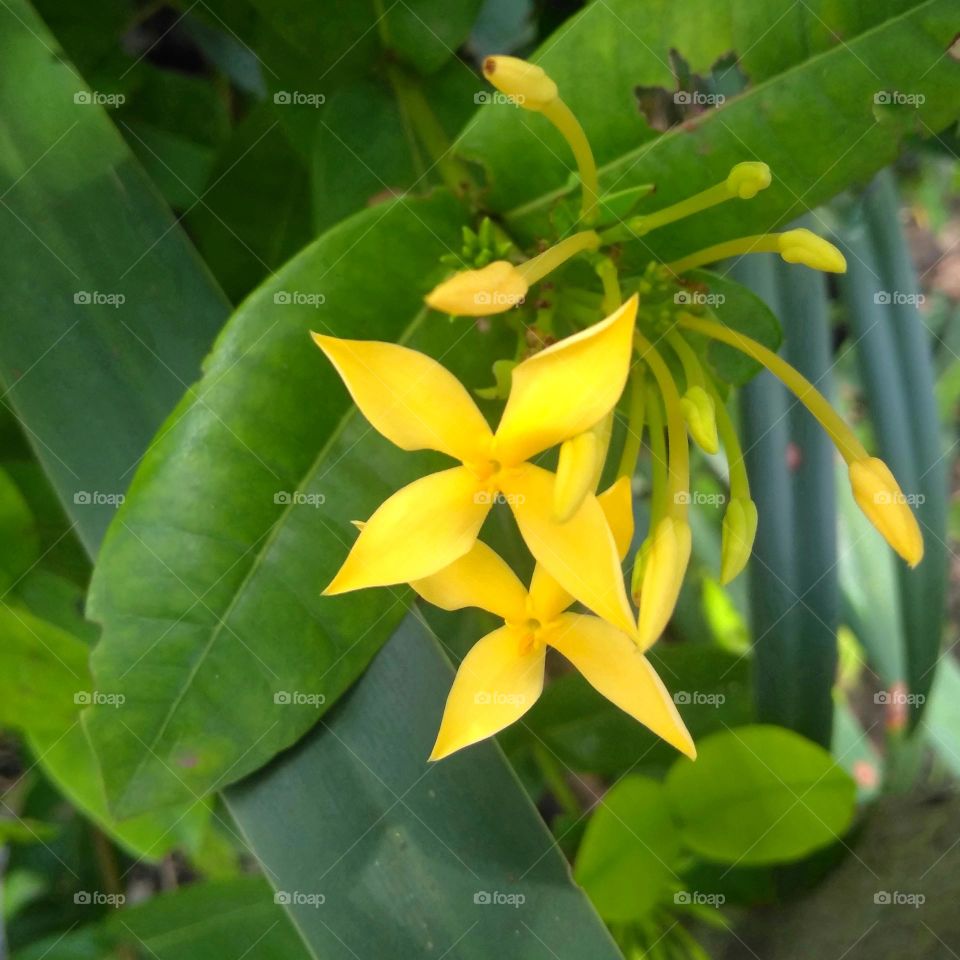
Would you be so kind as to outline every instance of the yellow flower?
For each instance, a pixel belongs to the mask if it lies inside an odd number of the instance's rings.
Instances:
[[[436,574],[411,584],[428,601],[448,611],[475,606],[501,617],[505,624],[477,642],[461,663],[449,695],[431,760],[438,760],[494,734],[517,720],[532,707],[543,689],[546,646],[559,650],[601,694],[688,756],[695,757],[695,746],[661,680],[631,638],[597,617],[565,612],[573,599],[540,564],[535,568],[529,593],[506,564],[494,551],[478,540],[467,554]],[[629,479],[623,477],[598,498],[609,524],[622,559],[632,538],[632,505]]]
[[[420,580],[451,564],[471,549],[493,502],[502,495],[513,512],[522,535],[535,559],[574,597],[609,622],[631,633],[634,628],[615,545],[596,497],[588,491],[572,516],[563,525],[553,517],[554,475],[528,461],[535,455],[591,428],[611,411],[623,390],[629,368],[637,302],[633,297],[607,319],[538,353],[514,367],[510,395],[495,434],[466,390],[443,366],[423,354],[395,344],[341,339],[314,334],[314,339],[334,365],[362,413],[379,432],[404,450],[433,449],[460,461],[459,465],[420,479],[396,492],[372,514],[325,594]]]

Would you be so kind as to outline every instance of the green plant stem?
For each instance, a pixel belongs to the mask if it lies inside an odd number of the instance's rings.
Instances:
[[[582,812],[581,805],[567,782],[559,765],[555,759],[542,744],[536,743],[533,747],[533,754],[539,768],[549,788],[565,813],[578,817]]]

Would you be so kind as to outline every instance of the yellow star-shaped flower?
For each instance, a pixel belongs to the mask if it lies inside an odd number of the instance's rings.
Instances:
[[[598,617],[565,612],[574,598],[538,563],[528,592],[503,560],[479,540],[464,556],[437,573],[411,584],[423,598],[447,611],[476,606],[505,619],[504,625],[479,640],[462,661],[447,700],[441,726],[430,759],[435,761],[492,735],[519,719],[533,706],[543,689],[546,646],[559,650],[601,694],[685,754],[694,758],[696,750],[670,695],[648,660],[629,636]],[[606,517],[621,559],[629,549],[633,528],[630,482],[625,476],[596,499]]]
[[[331,360],[364,416],[384,436],[404,450],[433,449],[453,457],[460,465],[423,477],[392,495],[370,516],[339,572],[324,593],[331,595],[363,588],[422,580],[449,565],[471,549],[494,500],[501,494],[512,509],[521,533],[534,557],[569,594],[612,624],[632,634],[636,628],[624,588],[616,546],[596,497],[590,492],[571,516],[560,523],[553,511],[555,475],[529,462],[532,457],[593,427],[612,410],[623,390],[630,367],[637,301],[635,296],[603,321],[557,343],[517,365],[512,372],[511,391],[497,430],[493,432],[465,388],[439,363],[419,352],[394,344],[341,339],[314,334],[314,340]]]

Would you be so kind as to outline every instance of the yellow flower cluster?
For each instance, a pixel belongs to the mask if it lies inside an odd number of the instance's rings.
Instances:
[[[771,350],[704,314],[678,310],[667,332],[638,329],[639,291],[621,303],[616,269],[601,251],[610,242],[638,236],[727,200],[748,200],[771,184],[770,170],[763,163],[738,163],[723,183],[657,212],[627,220],[603,233],[587,227],[521,264],[500,259],[477,270],[460,270],[425,298],[436,311],[479,317],[506,311],[522,302],[531,286],[579,253],[594,257],[609,316],[517,363],[499,424],[493,431],[465,388],[434,359],[399,345],[314,335],[314,340],[333,364],[361,412],[378,431],[403,450],[433,449],[449,456],[457,465],[419,479],[388,498],[367,521],[325,594],[409,582],[423,599],[447,610],[476,607],[501,617],[504,625],[478,641],[459,667],[430,759],[438,759],[500,731],[528,711],[542,692],[546,646],[556,648],[607,698],[688,756],[695,756],[694,746],[668,692],[643,653],[663,634],[675,606],[691,554],[689,441],[714,454],[723,443],[730,469],[730,495],[722,526],[721,580],[726,584],[742,571],[750,556],[758,519],[734,426],[710,373],[687,337],[691,333],[728,344],[762,364],[789,387],[826,429],[847,462],[855,498],[874,525],[912,567],[922,559],[923,539],[906,499],[886,465],[869,456],[851,430],[810,383]],[[509,57],[490,57],[483,73],[519,105],[542,114],[569,139],[585,189],[580,221],[590,224],[597,213],[597,171],[582,129],[559,96],[556,85],[540,68]],[[845,271],[844,257],[832,244],[805,229],[720,243],[658,269],[674,282],[686,271],[724,257],[755,251],[777,252],[785,261],[831,272]],[[529,587],[524,587],[502,558],[477,538],[496,501],[505,500],[537,565]],[[649,533],[636,555],[630,592],[640,611],[633,613],[621,566],[633,538],[631,478],[646,427],[654,475]],[[598,495],[615,409],[629,383],[628,438],[616,482]],[[559,450],[555,473],[532,462],[551,448]],[[591,613],[567,612],[575,600]],[[682,393],[672,370],[683,370]]]

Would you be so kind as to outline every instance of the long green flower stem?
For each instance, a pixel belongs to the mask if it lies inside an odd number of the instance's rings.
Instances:
[[[677,322],[680,326],[728,344],[764,366],[785,385],[822,425],[847,463],[868,458],[868,453],[852,431],[813,384],[775,353],[756,341],[722,324],[683,313]]]

